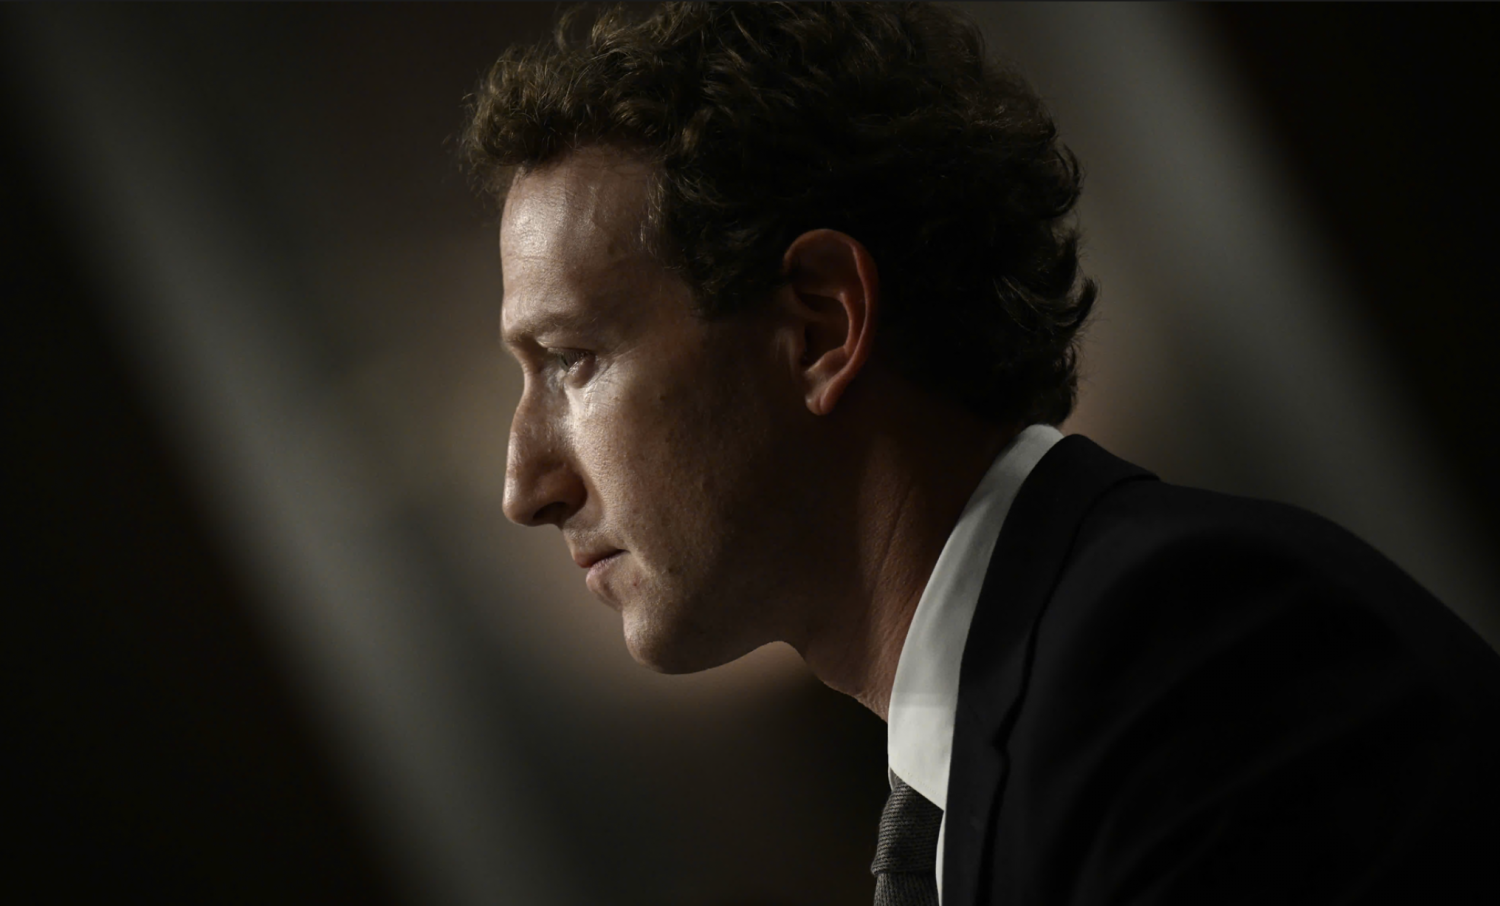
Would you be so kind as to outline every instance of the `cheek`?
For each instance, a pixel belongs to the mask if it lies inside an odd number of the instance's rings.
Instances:
[[[606,518],[613,527],[638,534],[637,541],[667,536],[695,547],[710,545],[728,506],[723,496],[741,469],[751,439],[743,424],[744,406],[733,399],[734,382],[699,368],[653,369],[634,380],[605,382],[592,392],[592,399],[578,410],[577,429],[582,459],[591,475]]]
[[[650,521],[659,512],[681,508],[682,501],[674,499],[680,491],[697,483],[689,468],[698,457],[695,452],[702,444],[702,433],[711,432],[694,400],[650,374],[635,376],[610,375],[588,390],[575,408],[572,429],[581,467],[589,477],[611,522],[637,524]]]
[[[715,572],[730,548],[759,548],[767,515],[783,496],[775,485],[788,476],[773,466],[772,449],[781,433],[774,422],[775,402],[771,378],[745,351],[755,348],[755,338],[737,335],[713,336],[696,327],[667,337],[599,374],[572,406],[580,466],[596,497],[598,526],[641,555],[641,563],[650,573],[682,577]]]

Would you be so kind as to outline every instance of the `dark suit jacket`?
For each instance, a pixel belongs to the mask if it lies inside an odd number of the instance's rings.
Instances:
[[[1292,507],[1173,486],[1073,435],[1049,450],[1019,490],[997,543],[964,651],[951,763],[944,865],[944,906],[1059,904],[1500,903],[1500,656],[1395,565],[1344,529]]]

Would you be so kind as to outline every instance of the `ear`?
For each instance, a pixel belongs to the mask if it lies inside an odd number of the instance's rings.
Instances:
[[[828,415],[870,356],[878,312],[878,277],[874,261],[861,243],[844,233],[820,228],[803,234],[793,241],[784,256],[783,271],[789,281],[781,292],[792,319],[794,360],[809,410],[817,415]]]

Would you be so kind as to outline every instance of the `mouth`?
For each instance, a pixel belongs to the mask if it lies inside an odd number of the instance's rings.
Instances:
[[[616,550],[596,556],[577,558],[580,566],[586,566],[587,572],[585,581],[590,591],[613,606],[617,606],[613,597],[608,591],[605,581],[611,569],[622,557],[625,551]]]
[[[624,551],[616,549],[583,554],[574,555],[574,561],[581,569],[592,569],[596,564],[601,564],[614,558],[623,553]]]

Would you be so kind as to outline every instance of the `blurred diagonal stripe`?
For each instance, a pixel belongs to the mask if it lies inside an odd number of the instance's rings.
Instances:
[[[285,262],[265,255],[266,237],[254,234],[255,219],[224,186],[220,162],[149,65],[161,40],[116,12],[97,7],[37,5],[12,10],[13,45],[27,49],[14,63],[48,111],[49,122],[34,124],[54,156],[56,180],[72,205],[68,214],[105,268],[119,332],[179,443],[197,467],[196,478],[264,604],[263,617],[284,645],[286,659],[326,723],[328,741],[355,781],[415,902],[461,904],[579,902],[557,857],[534,832],[536,803],[527,797],[481,673],[484,645],[441,616],[442,581],[411,545],[402,544],[400,516],[383,488],[372,480],[340,411],[323,403],[318,390],[317,355],[286,319]]]
[[[1063,136],[1084,162],[1088,176],[1081,208],[1090,270],[1104,286],[1100,316],[1148,322],[1164,352],[1162,362],[1143,363],[1137,349],[1092,347],[1085,353],[1089,383],[1076,427],[1101,435],[1118,432],[1117,450],[1157,469],[1174,447],[1201,448],[1180,471],[1164,470],[1164,478],[1298,504],[1340,522],[1379,548],[1440,597],[1493,645],[1500,646],[1500,608],[1480,533],[1442,469],[1433,442],[1414,427],[1414,401],[1390,375],[1325,238],[1317,233],[1231,73],[1191,10],[1175,5],[1129,3],[1015,4],[958,3],[981,26],[991,47],[1011,56],[1052,105]],[[1144,400],[1118,394],[1146,367],[1162,372]]]

